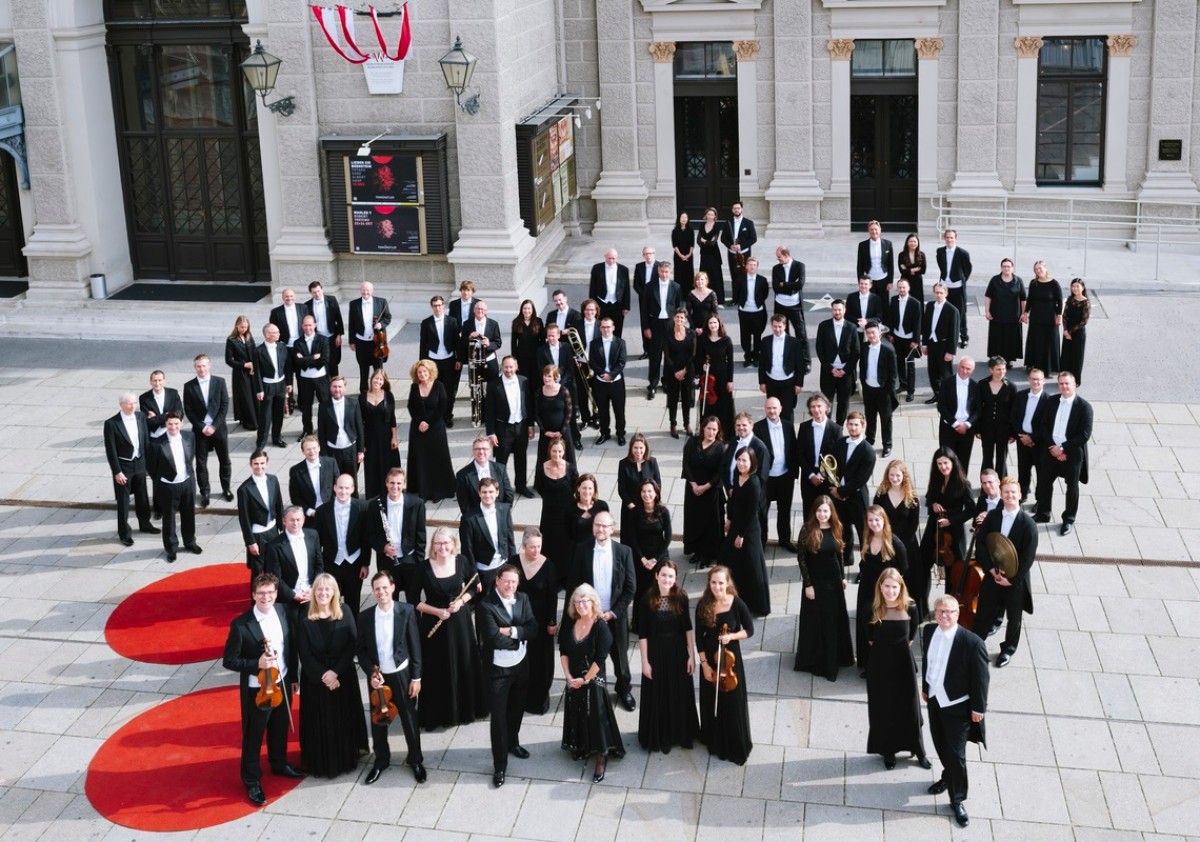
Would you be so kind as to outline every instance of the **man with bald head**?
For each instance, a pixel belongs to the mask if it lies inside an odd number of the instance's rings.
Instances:
[[[368,391],[370,372],[377,363],[374,356],[374,332],[381,330],[385,331],[391,320],[391,316],[386,299],[374,296],[374,285],[368,281],[360,283],[360,298],[349,304],[349,340],[350,348],[355,354],[359,365],[360,377],[359,394]]]
[[[603,262],[595,264],[591,269],[588,298],[599,302],[601,317],[612,318],[616,337],[621,338],[624,318],[630,310],[630,277],[628,267],[618,264],[618,254],[615,248],[610,247],[606,250]]]
[[[147,450],[150,440],[145,416],[138,408],[138,398],[133,392],[124,392],[119,399],[120,411],[104,423],[104,442],[106,455],[112,476],[117,508],[119,541],[126,547],[134,544],[128,520],[130,491],[132,490],[140,532],[154,535],[161,531],[151,523],[149,499],[147,493]]]
[[[754,436],[766,445],[768,457],[767,462],[766,505],[761,515],[764,550],[767,536],[766,521],[770,503],[775,502],[777,506],[777,529],[780,546],[791,552],[797,551],[791,539],[791,511],[796,481],[799,475],[799,453],[795,429],[789,420],[782,416],[782,404],[778,397],[768,397],[765,403],[765,417],[754,424],[753,429]]]
[[[981,410],[980,384],[972,378],[976,362],[970,357],[964,356],[958,362],[956,372],[943,380],[938,394],[939,426],[939,445],[952,449],[957,455],[965,472],[969,472],[976,430],[978,426]]]

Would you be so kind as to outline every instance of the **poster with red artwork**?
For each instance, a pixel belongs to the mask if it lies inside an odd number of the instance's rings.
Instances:
[[[350,198],[351,204],[417,204],[420,200],[418,160],[415,156],[374,155],[367,157],[348,157]]]
[[[421,209],[417,207],[407,207],[392,205],[350,206],[350,236],[352,252],[358,254],[421,254]]]

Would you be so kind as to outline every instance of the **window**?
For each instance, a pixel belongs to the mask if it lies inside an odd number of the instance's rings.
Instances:
[[[1103,143],[1106,72],[1106,50],[1104,37],[1080,37],[1076,38],[1046,38],[1039,55],[1037,118],[1036,180],[1040,184],[1100,185],[1103,168]]]
[[[731,79],[736,77],[736,59],[731,42],[681,42],[676,45],[674,60],[674,71],[676,79],[694,80],[699,79]]]
[[[21,98],[14,44],[10,43],[0,44],[0,108],[7,108],[21,104]]]
[[[912,77],[916,75],[916,55],[914,41],[910,39],[892,40],[868,40],[856,39],[851,57],[851,75],[855,78],[883,78]]]

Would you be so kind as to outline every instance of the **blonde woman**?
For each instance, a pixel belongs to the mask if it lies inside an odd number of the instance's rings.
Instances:
[[[895,537],[886,513],[880,505],[872,505],[867,509],[865,519],[866,527],[860,554],[860,567],[856,617],[856,645],[857,661],[862,677],[865,677],[870,653],[868,628],[875,591],[875,585],[885,568],[896,568],[902,573],[907,569],[907,551],[903,542]]]
[[[411,421],[409,433],[409,457],[408,480],[412,492],[427,501],[435,503],[454,496],[454,471],[450,457],[445,421],[447,410],[446,392],[441,383],[437,382],[438,372],[435,363],[427,359],[421,359],[410,368],[411,384],[407,406]]]
[[[570,752],[576,761],[595,756],[593,782],[598,783],[604,780],[608,757],[621,758],[625,752],[610,697],[605,688],[605,665],[613,644],[613,634],[602,618],[601,604],[598,594],[590,585],[582,584],[573,591],[568,600],[567,613],[569,620],[560,627],[558,639],[562,672],[567,684],[564,705],[562,748]]]
[[[919,685],[911,644],[919,624],[917,609],[906,588],[900,570],[888,566],[881,573],[873,588],[873,602],[869,630],[872,653],[867,672],[869,730],[867,752],[882,755],[886,769],[894,769],[896,752],[909,751],[918,765],[925,769],[932,768],[923,746]]]

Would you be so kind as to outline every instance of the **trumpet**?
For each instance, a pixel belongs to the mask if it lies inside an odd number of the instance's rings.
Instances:
[[[579,378],[593,416],[599,416],[598,405],[592,393],[589,380],[595,375],[587,359],[587,352],[579,332],[575,327],[567,327],[565,333],[572,348],[576,367],[579,374]]]
[[[831,454],[826,454],[821,457],[819,465],[819,472],[826,483],[835,488],[840,486],[839,466],[836,458]]]
[[[485,384],[487,367],[486,351],[480,338],[469,339],[470,345],[468,363],[469,393],[471,402],[472,424],[476,427],[483,425],[484,400]]]

